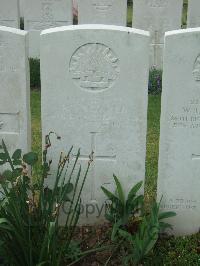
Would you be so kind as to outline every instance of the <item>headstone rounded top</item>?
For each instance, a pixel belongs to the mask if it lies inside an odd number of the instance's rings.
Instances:
[[[3,32],[8,32],[16,34],[23,35],[23,36],[27,34],[27,31],[22,30],[14,28],[4,26],[0,26],[0,31]]]
[[[107,30],[120,31],[129,33],[133,33],[147,36],[148,38],[150,35],[151,34],[147,31],[142,30],[134,28],[119,26],[112,25],[94,24],[85,24],[83,25],[74,25],[57,27],[44,30],[41,33],[41,35],[57,32],[67,31],[76,30]]]
[[[165,37],[172,36],[174,35],[175,37],[179,34],[180,35],[187,35],[188,37],[188,34],[192,34],[196,32],[197,33],[199,33],[200,31],[200,27],[196,27],[198,28],[190,28],[186,29],[174,30],[165,32]]]

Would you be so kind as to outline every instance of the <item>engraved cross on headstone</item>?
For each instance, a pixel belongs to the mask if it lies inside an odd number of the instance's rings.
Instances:
[[[152,44],[153,46],[153,63],[156,67],[157,57],[157,49],[158,45],[159,45],[161,44],[159,40],[159,33],[156,29],[153,34],[154,36]]]
[[[96,170],[95,163],[96,161],[100,161],[105,162],[105,161],[114,162],[116,161],[116,155],[100,155],[96,154],[96,139],[98,132],[90,132],[91,138],[91,151],[93,155],[92,160],[93,158],[93,161],[91,165],[91,183],[92,181],[91,188],[91,200],[95,200],[95,186]],[[82,155],[82,153],[79,157],[79,161],[80,160],[88,161],[89,159],[89,155]],[[77,156],[73,156],[74,158]]]

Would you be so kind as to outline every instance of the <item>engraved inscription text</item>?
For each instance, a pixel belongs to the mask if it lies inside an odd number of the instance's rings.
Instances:
[[[107,11],[111,8],[113,4],[113,0],[92,0],[92,4],[97,11]]]
[[[195,81],[199,82],[200,80],[200,56],[199,54],[195,61],[193,70],[193,74],[195,79]]]

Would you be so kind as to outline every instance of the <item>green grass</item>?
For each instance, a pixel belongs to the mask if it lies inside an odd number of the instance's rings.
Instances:
[[[197,234],[192,236],[186,237],[176,237],[178,238],[173,237],[166,239],[160,239],[156,245],[156,246],[153,253],[146,259],[143,265],[160,266],[164,265],[167,266],[175,265],[180,266],[199,266],[200,264],[200,234]]]
[[[127,26],[132,27],[132,20],[133,10],[132,5],[129,5],[127,11]]]
[[[41,95],[39,91],[34,90],[34,91],[31,92],[31,107],[32,125],[32,147],[33,151],[34,151],[41,154],[41,118],[40,120],[41,114],[41,110],[40,106],[41,102]],[[40,157],[41,159],[41,156]]]
[[[41,95],[40,91],[34,90],[32,91],[31,92],[31,110],[32,128],[31,126],[32,132],[32,151],[37,152],[39,158],[38,162],[35,167],[34,165],[33,174],[34,180],[39,179],[41,175],[41,170],[42,150],[42,145],[41,126],[41,107],[40,109],[41,103]]]
[[[182,28],[186,28],[187,20],[187,11],[188,5],[187,1],[184,1],[183,11],[182,18]]]
[[[159,141],[160,119],[160,108],[161,96],[159,95],[149,95],[148,112],[148,121],[147,142],[146,164],[146,175],[145,192],[145,196],[146,202],[150,203],[154,198],[155,200],[156,192],[157,177],[158,167],[158,159]]]

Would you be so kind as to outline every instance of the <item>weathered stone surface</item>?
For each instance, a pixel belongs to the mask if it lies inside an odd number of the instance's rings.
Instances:
[[[29,57],[39,58],[40,50],[40,46],[39,37],[41,30],[56,27],[73,24],[72,4],[72,0],[58,0],[60,1],[54,0],[26,0],[25,4],[25,8],[24,23],[25,30],[29,31]]]
[[[151,52],[150,56],[151,60],[150,62],[150,66],[158,68],[162,68],[162,53],[164,37],[164,33],[167,31],[179,29],[181,28],[182,11],[183,5],[183,0],[134,0],[133,5],[134,3],[133,14],[133,27],[141,29],[150,31],[151,35]]]
[[[190,28],[196,27],[200,27],[200,1],[198,0],[189,0],[188,3],[188,12],[187,27]]]
[[[20,17],[24,17],[24,16],[25,2],[28,0],[19,0],[20,16]]]
[[[17,0],[1,0],[0,3],[0,26],[4,26],[16,28],[19,28],[20,19],[19,14],[19,1]]]
[[[46,30],[41,33],[41,66],[42,88],[42,124],[43,138],[52,130],[62,137],[61,142],[52,137],[52,149],[48,157],[53,159],[52,169],[55,171],[60,151],[67,150],[74,144],[74,153],[80,146],[81,150],[80,162],[84,168],[87,164],[89,154],[94,150],[94,161],[89,172],[82,199],[83,208],[82,223],[102,223],[105,210],[105,197],[100,188],[102,184],[109,189],[114,191],[113,172],[119,177],[126,192],[137,182],[145,179],[145,162],[146,140],[147,112],[148,64],[149,36],[147,32],[123,27],[99,25],[82,25]],[[86,207],[91,212],[87,218]],[[100,211],[102,216],[97,216]],[[53,182],[52,178],[49,183]]]
[[[6,143],[9,151],[13,151],[18,148],[21,148],[25,152],[30,151],[31,142],[30,123],[30,86],[29,79],[28,48],[27,32],[5,27],[0,27],[0,91],[1,95],[0,100],[0,142],[2,142],[2,138]]]
[[[78,0],[78,18],[79,24],[100,24],[113,25],[126,26],[127,20],[127,1],[121,0]]]
[[[199,45],[200,41],[200,29],[190,29],[192,30],[173,31],[166,34],[165,43],[164,59],[163,80],[161,123],[160,152],[159,159],[158,192],[158,201],[163,194],[162,209],[176,212],[177,216],[171,220],[174,227],[174,233],[177,235],[184,235],[198,232],[200,227],[200,179],[199,175],[200,171],[200,49]]]

